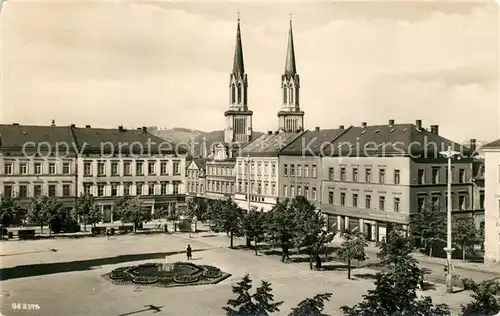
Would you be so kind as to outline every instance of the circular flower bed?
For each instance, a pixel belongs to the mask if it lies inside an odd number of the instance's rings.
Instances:
[[[129,275],[126,273],[122,271],[114,271],[109,275],[109,279],[110,278],[114,280],[126,279]]]
[[[198,280],[200,279],[196,276],[192,275],[177,275],[173,277],[173,281],[177,283],[192,283],[200,281]]]
[[[130,268],[131,267],[120,267],[115,269],[111,272],[115,273],[118,272],[123,272]]]
[[[153,284],[159,281],[159,279],[155,277],[148,277],[142,276],[141,276],[134,277],[133,282],[133,283],[140,284]]]
[[[222,272],[220,270],[216,269],[208,269],[210,270],[206,270],[201,274],[204,276],[208,278],[217,278],[221,276],[222,274]]]

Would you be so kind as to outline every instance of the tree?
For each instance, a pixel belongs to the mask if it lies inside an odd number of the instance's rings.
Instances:
[[[346,316],[366,316],[370,315],[389,316],[405,316],[424,315],[443,316],[450,315],[449,307],[445,304],[433,305],[431,297],[424,297],[419,299],[417,292],[418,287],[422,282],[422,271],[418,268],[417,261],[411,256],[412,245],[410,240],[397,230],[393,230],[389,232],[388,238],[379,244],[380,249],[379,258],[387,270],[376,274],[375,289],[368,290],[367,294],[363,295],[363,301],[351,307],[347,306],[340,307]]]
[[[223,307],[223,310],[226,311],[226,315],[231,316],[265,316],[275,312],[279,312],[279,306],[284,302],[274,302],[274,298],[270,282],[262,281],[261,286],[256,289],[256,293],[252,295],[249,293],[252,287],[252,281],[247,273],[243,279],[236,284],[232,286],[233,293],[238,295],[236,299],[230,299],[226,302],[228,306]]]
[[[94,207],[94,200],[92,195],[82,194],[77,198],[76,205],[74,211],[79,223],[83,220],[84,227],[84,231],[86,231],[86,226],[88,217]]]
[[[18,198],[14,198],[9,196],[0,196],[0,226],[7,227],[13,225],[20,225],[24,220],[26,216],[26,211],[20,207],[19,200]]]
[[[324,293],[322,294],[318,294],[311,298],[307,298],[298,304],[298,306],[292,309],[292,311],[288,316],[328,316],[322,313],[324,309],[325,301],[329,301],[333,293]]]
[[[230,239],[230,248],[233,248],[234,236],[240,236],[242,233],[242,227],[243,211],[234,201],[230,200],[224,201],[220,204],[220,208],[214,215],[213,221],[214,227],[214,231],[219,232],[225,232],[229,235]]]
[[[103,215],[102,211],[99,206],[95,205],[93,205],[90,209],[86,217],[86,223],[91,225],[94,227],[95,227],[97,223],[101,222],[103,219]]]
[[[260,242],[264,240],[265,233],[266,213],[254,209],[245,214],[243,218],[243,228],[245,235],[249,238],[254,241],[255,249],[255,254],[258,255],[258,250],[257,246],[258,242]]]
[[[477,316],[475,315],[488,316],[497,315],[500,311],[500,298],[496,297],[496,295],[500,294],[500,283],[493,280],[484,281],[480,283],[476,283],[471,279],[464,279],[464,288],[472,291],[471,296],[474,300],[466,305],[462,305],[461,308],[462,316]]]
[[[474,219],[471,217],[466,219],[461,219],[455,222],[452,232],[453,232],[453,240],[461,246],[462,250],[462,257],[465,262],[466,256],[466,250],[480,240],[478,232],[475,226]]]
[[[346,233],[348,234],[344,234],[344,240],[341,245],[337,252],[339,258],[347,263],[348,279],[351,279],[351,260],[363,261],[367,258],[365,253],[365,249],[368,245],[364,235],[362,233],[352,234]]]
[[[139,198],[128,198],[122,203],[118,209],[118,215],[122,223],[129,222],[134,223],[134,232],[136,231],[139,224],[147,221],[151,220],[152,216],[150,209],[144,208],[143,203]]]
[[[280,244],[283,256],[285,256],[288,248],[297,231],[297,224],[295,208],[291,199],[286,199],[278,203],[267,215],[267,222],[265,226],[266,232],[266,236],[274,243]]]
[[[425,247],[429,252],[429,256],[432,257],[432,252],[437,243],[446,239],[446,213],[439,209],[439,206],[427,201],[423,206],[421,212],[412,215],[410,223],[411,230],[413,235],[418,238],[424,243]]]

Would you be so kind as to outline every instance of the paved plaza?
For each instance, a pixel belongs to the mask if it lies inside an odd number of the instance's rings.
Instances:
[[[367,290],[373,286],[373,281],[364,279],[347,280],[345,271],[310,271],[308,262],[283,264],[274,256],[255,256],[253,252],[227,249],[228,239],[223,236],[208,237],[195,234],[190,239],[187,234],[179,235],[118,236],[108,240],[103,237],[76,239],[61,239],[2,242],[2,315],[41,315],[54,316],[105,315],[110,316],[141,315],[223,315],[221,308],[232,295],[230,286],[249,273],[256,286],[262,280],[271,281],[276,299],[285,301],[278,315],[287,315],[298,302],[307,297],[324,292],[333,292],[332,300],[327,303],[327,314],[340,315],[339,306],[356,304]],[[164,260],[165,254],[169,254],[169,261],[185,261],[185,249],[188,243],[193,247],[193,257],[196,264],[214,265],[233,276],[215,285],[190,286],[171,288],[164,288],[114,285],[100,276],[118,267],[153,261],[158,262]],[[424,295],[431,295],[436,303],[446,302],[455,313],[459,310],[460,304],[470,301],[469,293],[444,294],[444,287],[439,284],[435,290],[426,291]],[[39,304],[40,310],[17,310],[12,308],[12,303]],[[352,274],[366,274],[375,272],[366,268],[355,269]],[[243,240],[236,240],[236,244],[242,244]]]

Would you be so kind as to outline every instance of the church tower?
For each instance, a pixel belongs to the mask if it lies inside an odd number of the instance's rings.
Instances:
[[[229,110],[225,112],[226,122],[226,127],[224,135],[224,141],[227,143],[245,143],[251,141],[252,137],[252,118],[253,112],[248,109],[248,97],[247,93],[248,87],[248,83],[247,74],[245,73],[243,55],[240,27],[240,20],[238,15],[236,42],[234,57],[233,69],[230,75],[229,90]]]
[[[293,39],[292,22],[290,17],[290,22],[288,44],[285,67],[285,71],[281,78],[282,100],[282,106],[280,111],[278,112],[279,126],[280,131],[290,132],[303,131],[304,129],[304,112],[300,110],[300,79],[296,67],[294,45]]]

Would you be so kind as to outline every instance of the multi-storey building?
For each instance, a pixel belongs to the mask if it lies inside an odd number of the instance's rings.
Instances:
[[[482,147],[481,149],[484,154],[485,160],[485,243],[484,241],[485,254],[484,259],[486,263],[500,263],[500,139]]]
[[[206,181],[206,160],[202,158],[196,158],[189,162],[189,164],[186,170],[186,194],[192,197],[205,197]]]
[[[234,199],[241,208],[246,209],[250,207],[256,207],[260,210],[268,211],[273,208],[279,197],[280,177],[279,162],[279,151],[299,137],[305,132],[277,132],[264,134],[242,148],[236,160],[236,191]]]
[[[115,129],[88,128],[71,127],[79,149],[79,155],[77,159],[78,189],[78,194],[90,194],[94,196],[97,204],[102,207],[105,222],[113,221],[113,209],[123,196],[136,196],[143,200],[145,206],[152,209],[161,207],[173,210],[177,202],[183,202],[185,197],[185,157],[179,156],[184,153],[176,153],[175,145],[149,133],[145,127],[134,130],[128,130],[121,127]]]
[[[75,202],[76,182],[77,175],[74,145],[74,140],[70,126],[28,126],[16,124],[10,125],[0,125],[0,194],[6,196],[19,197],[22,207],[27,208],[31,197],[36,197],[45,195],[58,198],[69,208],[73,207]]]
[[[473,183],[472,191],[472,215],[474,219],[477,228],[480,232],[484,232],[484,220],[485,198],[485,164],[483,159],[476,158],[473,162],[473,175],[472,179]]]
[[[438,154],[450,146],[455,150],[461,150],[463,155],[462,159],[453,161],[452,178],[452,206],[455,213],[471,209],[472,186],[472,160],[470,150],[444,138],[439,135],[437,126],[432,126],[430,131],[423,128],[421,120],[417,120],[415,124],[396,124],[391,119],[388,125],[370,126],[363,123],[361,127],[352,127],[336,139],[325,153],[322,162],[322,212],[329,215],[329,222],[334,230],[362,231],[372,240],[381,240],[394,225],[407,231],[411,213],[418,213],[428,200],[446,210],[447,174],[447,159]]]
[[[211,154],[211,159],[206,162],[206,182],[205,197],[211,199],[220,199],[224,200],[232,198],[235,191],[235,172],[234,168],[235,164],[235,159],[232,155],[233,149],[225,143],[219,142],[217,146],[214,146],[212,156]]]
[[[280,186],[278,192],[280,200],[297,196],[304,196],[316,205],[319,210],[321,203],[321,189],[322,179],[321,168],[323,149],[345,131],[344,127],[340,125],[339,129],[333,129],[321,130],[318,126],[312,131],[307,131],[280,151],[279,156],[279,180]]]

